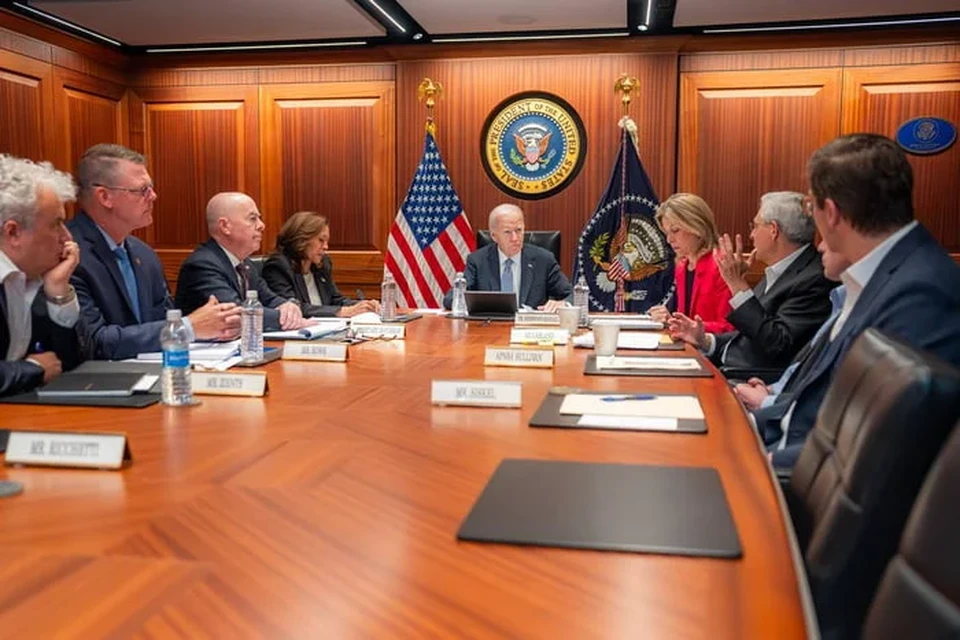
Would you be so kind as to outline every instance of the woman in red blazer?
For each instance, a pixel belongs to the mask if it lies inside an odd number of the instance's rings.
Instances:
[[[729,288],[721,276],[712,253],[718,245],[719,234],[716,227],[713,212],[703,199],[693,194],[679,193],[671,196],[660,205],[656,215],[657,222],[666,235],[667,240],[676,253],[675,283],[676,287],[674,298],[676,305],[674,310],[691,318],[702,318],[705,332],[717,334],[732,330],[732,326],[725,318],[731,310],[729,302],[731,295]],[[660,305],[650,309],[649,313],[656,319],[666,324],[672,310]]]

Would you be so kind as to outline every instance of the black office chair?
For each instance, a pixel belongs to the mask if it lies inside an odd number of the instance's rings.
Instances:
[[[960,414],[960,371],[950,365],[870,328],[857,339],[839,367],[792,474],[786,495],[801,550],[823,637],[858,637],[864,616],[883,571],[896,550],[906,518],[930,466]]]
[[[960,423],[958,423],[925,481],[907,523],[897,556],[890,562],[869,612],[863,637],[868,640],[878,640],[910,638],[960,638],[960,545],[960,520],[956,511],[960,502]]]
[[[249,257],[249,260],[255,270],[258,277],[262,277],[263,266],[266,260],[270,256],[264,255],[254,255]]]
[[[549,230],[545,231],[524,231],[524,243],[531,244],[543,248],[551,252],[559,264],[561,257],[561,234],[559,230]],[[477,249],[492,243],[493,241],[488,230],[479,230],[476,234]]]

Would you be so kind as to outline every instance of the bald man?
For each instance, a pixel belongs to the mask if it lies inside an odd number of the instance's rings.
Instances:
[[[134,357],[139,353],[161,351],[160,334],[165,322],[166,312],[173,304],[160,260],[152,248],[131,234],[152,224],[154,205],[157,195],[143,155],[117,144],[97,144],[88,149],[76,165],[79,188],[77,214],[66,224],[80,248],[80,263],[71,277],[91,339],[94,358],[116,360]],[[239,335],[240,311],[236,305],[210,297],[198,303],[184,319],[192,339],[231,339]]]
[[[524,220],[522,210],[516,205],[504,203],[490,211],[488,224],[493,243],[475,251],[468,256],[464,272],[468,290],[513,292],[517,295],[518,305],[552,312],[565,305],[565,301],[572,293],[571,285],[551,252],[536,246],[524,244]],[[452,301],[452,290],[444,296],[444,307],[450,309]]]
[[[299,303],[277,296],[268,286],[248,259],[260,248],[264,226],[256,203],[246,193],[224,192],[213,196],[207,205],[206,218],[210,239],[198,247],[182,264],[179,272],[176,299],[178,307],[187,313],[199,307],[211,296],[222,302],[242,303],[246,296],[246,291],[255,290],[264,309],[264,331],[298,329],[314,322],[303,318]]]

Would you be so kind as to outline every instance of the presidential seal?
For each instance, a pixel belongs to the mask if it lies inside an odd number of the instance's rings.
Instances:
[[[584,127],[578,114],[567,102],[557,96],[543,92],[525,92],[511,96],[496,106],[486,120],[481,131],[480,149],[483,167],[491,180],[499,189],[512,196],[523,199],[542,199],[557,193],[572,183],[582,166],[586,153],[586,139]]]

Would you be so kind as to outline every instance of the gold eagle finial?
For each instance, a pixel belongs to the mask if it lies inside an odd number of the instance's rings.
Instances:
[[[624,72],[616,81],[614,87],[614,91],[621,94],[621,102],[623,106],[624,115],[628,114],[629,105],[631,101],[631,93],[639,89],[639,83],[636,77],[632,77]]]

